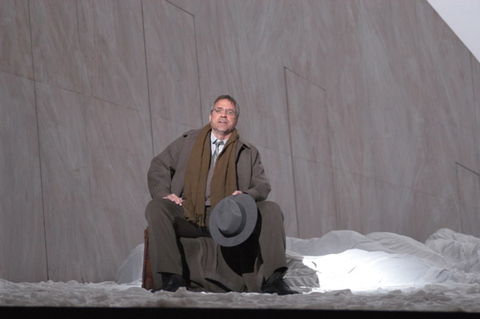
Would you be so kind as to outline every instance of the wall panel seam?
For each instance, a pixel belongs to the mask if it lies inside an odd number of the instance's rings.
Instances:
[[[148,66],[148,61],[146,41],[145,28],[144,2],[143,0],[141,2],[142,25],[142,29],[144,49],[145,63],[146,74],[147,96],[149,115],[150,128],[151,140],[151,147],[152,159],[155,155],[154,143],[153,120],[151,106],[151,97],[149,77]]]
[[[32,27],[31,17],[30,0],[29,0],[27,6],[28,4],[28,18],[30,37],[30,48],[32,56],[31,62],[32,64],[32,72],[34,95],[34,102],[37,131],[38,158],[39,166],[40,183],[42,206],[43,232],[44,238],[45,259],[46,275],[46,280],[50,279],[49,275],[48,252],[46,226],[45,203],[43,183],[42,165],[41,150],[40,132],[39,123],[38,108],[37,97],[37,88],[35,74],[33,47]]]
[[[284,65],[284,81],[286,101],[286,112],[288,129],[289,135],[288,133],[289,138],[290,150],[291,166],[292,172],[293,194],[295,212],[296,228],[297,236],[300,237],[300,233],[297,202],[296,185],[296,177],[293,152],[292,149],[292,141],[291,132],[289,104],[288,92],[287,75],[287,71],[291,71],[286,67]]]

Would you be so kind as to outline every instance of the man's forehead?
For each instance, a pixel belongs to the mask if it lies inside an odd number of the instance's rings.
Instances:
[[[222,100],[218,100],[215,104],[215,105],[220,104],[224,104],[225,102],[229,104],[234,107],[236,106],[229,100],[227,99],[220,99]]]

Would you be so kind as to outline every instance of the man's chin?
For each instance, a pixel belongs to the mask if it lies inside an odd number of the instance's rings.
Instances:
[[[212,129],[217,133],[225,134],[228,130],[226,129],[224,129],[216,127]]]
[[[232,133],[233,131],[234,130],[230,130],[215,128],[213,128],[213,130],[216,134],[217,135],[222,136],[226,136]]]

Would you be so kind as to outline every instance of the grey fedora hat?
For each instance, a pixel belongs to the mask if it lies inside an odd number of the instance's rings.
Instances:
[[[224,247],[231,247],[236,246],[244,242],[252,233],[256,224],[258,216],[257,206],[254,200],[250,195],[244,194],[234,195],[230,196],[223,199],[215,206],[210,215],[209,226],[210,233],[215,242]]]

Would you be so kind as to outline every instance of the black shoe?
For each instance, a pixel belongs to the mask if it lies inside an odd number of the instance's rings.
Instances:
[[[185,279],[181,276],[176,274],[171,274],[173,275],[166,276],[164,277],[162,287],[156,291],[164,291],[175,292],[181,287],[186,287],[186,283]]]
[[[262,292],[266,293],[270,293],[272,294],[276,293],[279,295],[298,294],[298,292],[291,289],[285,282],[283,278],[281,273],[277,272],[270,277],[266,283],[262,285]]]

